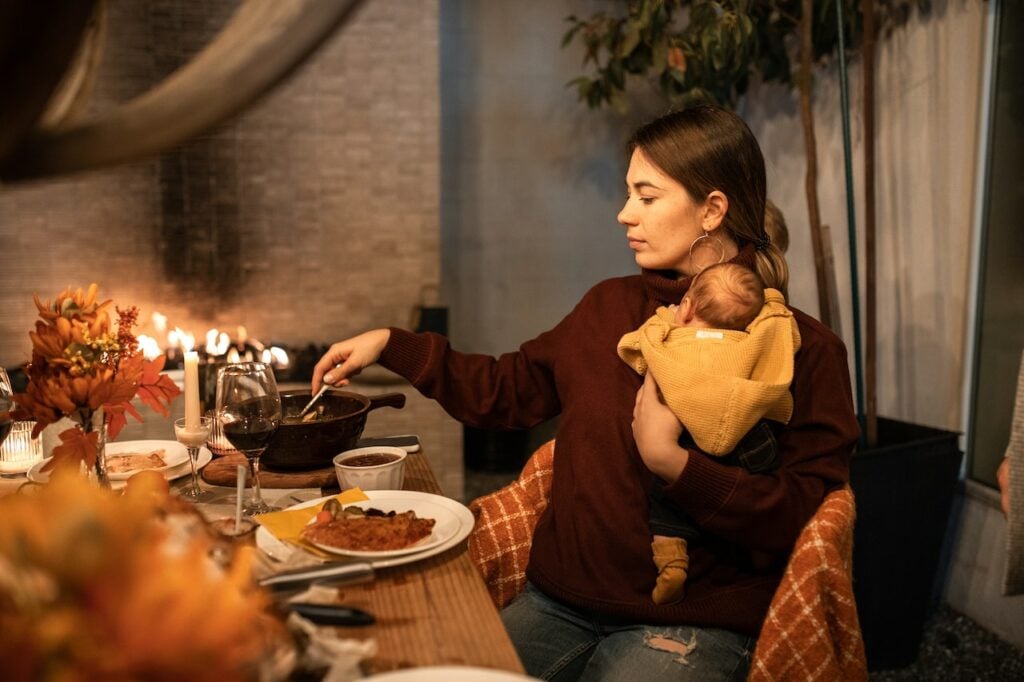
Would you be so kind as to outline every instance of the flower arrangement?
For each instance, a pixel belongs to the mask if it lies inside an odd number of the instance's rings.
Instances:
[[[283,626],[269,609],[269,596],[254,584],[251,572],[253,546],[232,550],[215,539],[195,510],[166,492],[166,484],[158,473],[130,478],[123,495],[92,484],[77,473],[58,468],[47,485],[30,494],[11,495],[0,500],[0,639],[0,666],[6,679],[98,680],[102,679],[229,680],[258,678],[257,671],[292,651]]]
[[[49,468],[84,462],[105,483],[105,463],[102,456],[101,423],[113,439],[127,422],[127,413],[141,422],[143,418],[130,402],[135,395],[160,414],[169,416],[169,403],[181,392],[172,380],[162,373],[164,357],[149,362],[142,355],[132,330],[138,315],[138,308],[116,309],[118,320],[115,328],[109,310],[112,300],[97,302],[98,285],[94,283],[86,291],[65,289],[50,303],[33,296],[40,318],[31,334],[32,358],[28,370],[29,383],[26,392],[13,396],[18,408],[14,417],[36,419],[32,437],[37,437],[43,428],[67,416],[77,425],[58,434],[62,443],[54,449]]]

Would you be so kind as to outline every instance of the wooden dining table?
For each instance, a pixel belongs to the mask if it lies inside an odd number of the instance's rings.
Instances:
[[[398,566],[376,569],[371,582],[338,586],[340,603],[369,611],[377,620],[372,626],[340,628],[337,632],[341,637],[376,640],[378,653],[371,659],[363,662],[364,673],[370,674],[415,667],[460,665],[523,673],[523,668],[482,579],[469,555],[467,539],[440,554]],[[426,457],[421,452],[407,456],[404,489],[441,495],[441,489]],[[24,478],[0,480],[0,496],[16,493],[25,483]],[[310,489],[301,491],[307,498],[338,491]],[[179,493],[189,483],[185,476],[174,483],[173,489]],[[271,490],[264,489],[264,495],[271,495]]]
[[[468,553],[468,540],[440,554],[403,565],[376,570],[373,582],[338,587],[340,602],[368,611],[376,617],[376,624],[363,627],[347,627],[340,631],[344,636],[359,639],[374,638],[379,646],[377,655],[364,663],[364,671],[371,674],[405,668],[429,666],[464,665],[523,673],[523,668],[482,579]],[[425,455],[418,453],[407,456],[404,489],[435,494],[442,493]]]

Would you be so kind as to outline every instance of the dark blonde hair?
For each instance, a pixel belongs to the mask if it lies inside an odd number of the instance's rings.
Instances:
[[[639,148],[650,162],[682,185],[696,203],[704,203],[711,192],[717,190],[725,194],[730,204],[722,224],[727,234],[740,247],[750,242],[756,247],[755,268],[764,284],[786,293],[788,285],[788,266],[781,250],[765,234],[766,175],[764,161],[759,145],[746,123],[734,113],[717,106],[704,104],[672,112],[641,126],[627,142],[627,155]]]
[[[701,271],[694,279],[686,295],[691,301],[694,313],[709,326],[721,329],[745,330],[761,311],[765,303],[764,284],[759,276],[749,268],[735,263],[719,263],[711,266]]]

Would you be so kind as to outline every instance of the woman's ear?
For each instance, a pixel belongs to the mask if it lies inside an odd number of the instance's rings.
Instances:
[[[712,232],[720,227],[723,222],[729,206],[728,198],[724,193],[718,190],[713,190],[707,197],[704,203],[703,207],[702,228],[707,232]]]

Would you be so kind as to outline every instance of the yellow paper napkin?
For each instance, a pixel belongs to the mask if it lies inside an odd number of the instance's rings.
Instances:
[[[329,498],[325,498],[320,503],[303,508],[278,511],[254,516],[255,520],[263,526],[273,535],[283,541],[297,541],[302,530],[309,522],[322,508]],[[340,504],[345,505],[370,499],[358,488],[352,488],[333,496]]]

